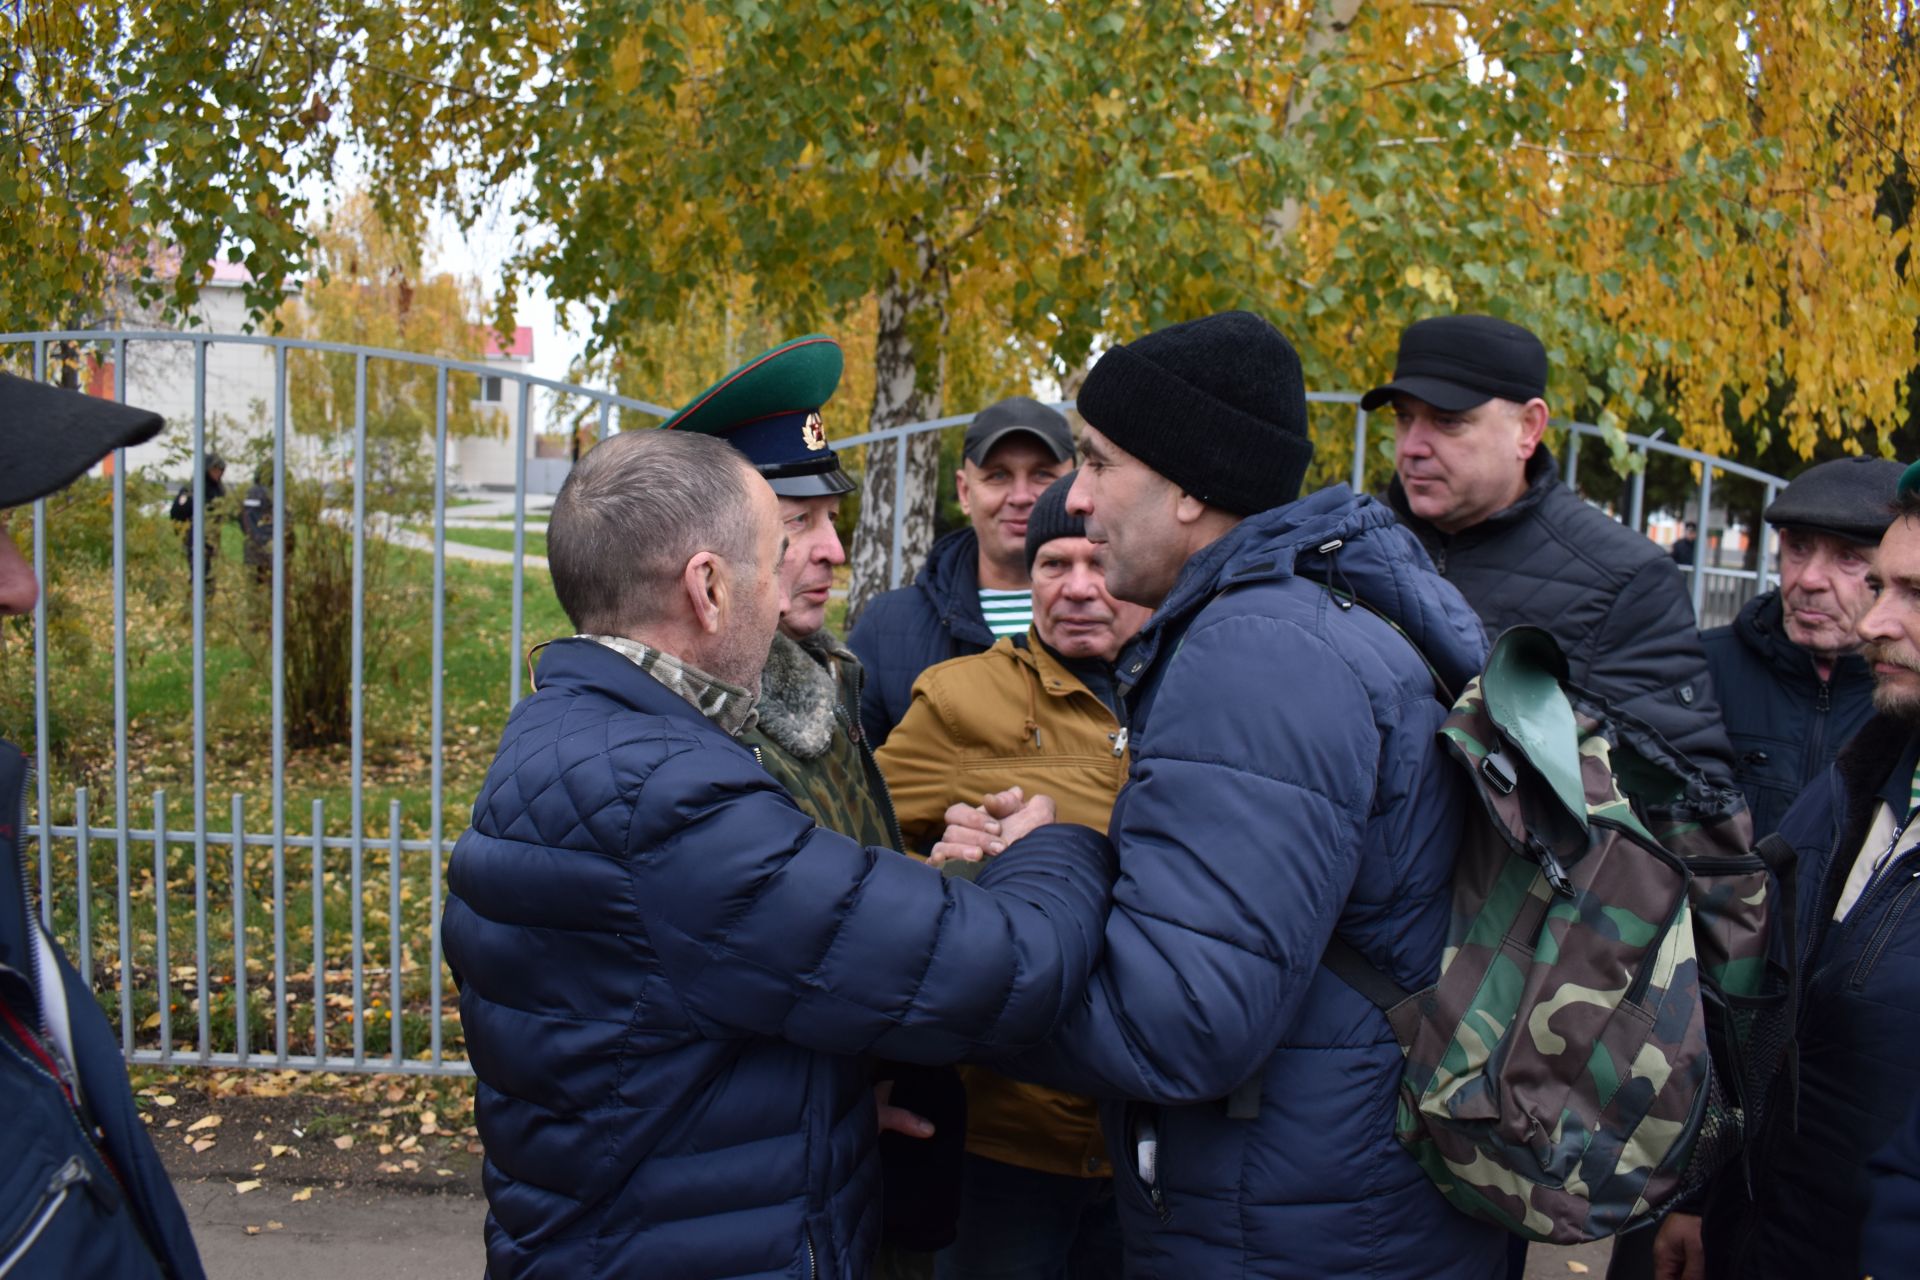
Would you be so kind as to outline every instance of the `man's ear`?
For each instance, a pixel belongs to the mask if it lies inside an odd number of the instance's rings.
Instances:
[[[1176,521],[1184,525],[1191,525],[1201,519],[1211,508],[1207,503],[1182,490],[1178,492],[1174,513]]]
[[[728,585],[723,567],[718,557],[704,550],[691,558],[683,570],[682,587],[686,594],[696,625],[707,635],[719,633],[728,600]]]
[[[1521,428],[1518,444],[1518,455],[1523,460],[1530,459],[1541,440],[1550,418],[1550,412],[1544,400],[1537,397],[1528,401],[1520,407]]]
[[[970,518],[971,512],[969,483],[966,474],[966,465],[964,460],[954,476],[957,499],[963,513]]]

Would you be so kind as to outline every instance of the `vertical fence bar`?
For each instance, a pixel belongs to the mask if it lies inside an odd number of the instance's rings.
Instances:
[[[129,833],[131,828],[127,749],[128,721],[126,654],[126,450],[117,448],[113,455],[112,500],[114,766],[114,815],[118,900],[119,1005],[123,1054],[130,1058],[133,1051],[130,932]],[[127,391],[127,341],[123,338],[115,341],[115,399],[124,405]]]
[[[1563,480],[1568,488],[1577,492],[1577,479],[1580,444],[1580,434],[1576,424],[1569,423],[1565,445],[1566,453],[1564,464]]]
[[[1646,467],[1650,464],[1650,450],[1643,444],[1637,450],[1641,465],[1633,474],[1630,485],[1629,525],[1637,532],[1644,532]]]
[[[390,801],[389,848],[389,967],[390,991],[389,1008],[391,1057],[396,1070],[404,1059],[401,968],[402,954],[401,925],[401,882],[402,870],[401,801],[397,798]]]
[[[81,787],[74,792],[76,836],[76,852],[78,959],[83,983],[90,989],[93,984],[93,947],[91,933],[90,833],[87,788]]]
[[[1698,492],[1698,532],[1694,549],[1693,578],[1691,585],[1691,600],[1696,620],[1701,616],[1704,601],[1706,552],[1710,535],[1710,513],[1712,497],[1712,465],[1702,462],[1701,467],[1701,479]]]
[[[356,793],[356,827],[351,840],[350,858],[351,926],[351,983],[353,1050],[353,1060],[356,1066],[365,1063],[364,934],[363,834],[358,825],[358,801]]]
[[[519,396],[515,474],[515,498],[512,579],[510,669],[508,711],[518,702],[520,695],[520,673],[524,620],[524,573],[527,467],[532,386],[523,380],[519,386]]]
[[[603,442],[610,437],[611,426],[611,404],[606,401],[599,401],[597,439]]]
[[[1756,558],[1755,595],[1767,592],[1771,557],[1770,530],[1763,516],[1757,528],[1758,544]],[[1778,495],[1778,486],[1769,481],[1764,487],[1764,495],[1761,508],[1763,512],[1772,505]]]
[[[239,1064],[246,1065],[249,1055],[248,998],[249,989],[246,962],[246,935],[243,796],[237,792],[231,796],[232,877],[232,937],[234,972],[235,1050]]]
[[[444,367],[437,372],[436,401],[434,496],[433,583],[431,606],[431,658],[434,677],[431,682],[430,881],[429,907],[431,960],[429,978],[430,1061],[437,1069],[442,1057],[440,1013],[441,989],[440,883],[443,825],[444,714],[445,526],[448,376]],[[603,403],[602,434],[604,439],[606,420]]]
[[[1353,444],[1353,457],[1350,486],[1355,494],[1365,493],[1366,449],[1368,430],[1368,412],[1356,404]]]
[[[210,1051],[210,1007],[207,911],[208,907],[205,820],[199,820],[194,833],[196,998],[197,1002],[197,1053],[204,1061]]]
[[[364,843],[363,789],[364,716],[365,533],[368,459],[366,417],[367,356],[363,353],[356,357],[354,456],[355,460],[352,627],[350,848],[352,975],[352,1013],[354,1060],[357,1065],[364,1060],[364,1047],[362,862]]]
[[[208,536],[214,527],[208,506],[205,427],[208,344],[203,338],[194,341],[194,416],[192,432],[193,519],[189,526],[192,598],[193,806],[193,837],[195,874],[198,1053],[203,1060],[209,1051],[209,1020],[206,942],[206,708],[205,701],[206,633],[206,601],[214,566],[207,562]]]
[[[888,587],[892,589],[900,586],[903,580],[903,544],[905,533],[905,512],[908,436],[895,434],[891,439],[894,453],[893,466],[893,502]]]
[[[35,781],[39,862],[40,916],[43,927],[51,930],[52,853],[49,793],[48,652],[47,613],[46,509],[44,497],[32,503],[33,570],[40,589],[36,594],[33,612],[35,712]],[[41,382],[46,379],[46,345],[43,339],[33,344],[34,381]]]
[[[273,454],[271,610],[271,747],[274,902],[274,982],[276,1059],[284,1063],[288,1053],[288,1010],[286,992],[285,846],[285,611],[287,583],[285,533],[285,511],[288,347],[282,344],[275,346],[275,392]]]
[[[316,1067],[326,1062],[326,969],[324,943],[324,926],[325,914],[324,893],[325,831],[324,800],[315,798],[312,802],[312,879],[311,883],[313,950],[314,1058]]]
[[[156,927],[156,958],[162,1058],[170,1061],[173,1051],[170,990],[169,926],[167,903],[167,866],[166,801],[164,789],[154,792],[154,896]]]

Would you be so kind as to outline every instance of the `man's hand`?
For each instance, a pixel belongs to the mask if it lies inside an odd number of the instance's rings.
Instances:
[[[915,1139],[927,1139],[932,1137],[936,1127],[925,1118],[903,1108],[895,1107],[890,1104],[890,1097],[894,1082],[886,1079],[875,1086],[878,1127],[879,1132],[893,1131]]]
[[[1704,1280],[1704,1251],[1702,1241],[1702,1218],[1697,1215],[1674,1211],[1660,1224],[1653,1246],[1654,1280]]]
[[[937,867],[950,860],[975,861],[998,854],[1025,834],[1056,821],[1055,805],[1049,796],[1038,795],[1027,801],[1021,788],[1015,787],[984,797],[980,806],[954,804],[944,814],[948,825],[943,839],[935,844],[928,857],[929,864]]]

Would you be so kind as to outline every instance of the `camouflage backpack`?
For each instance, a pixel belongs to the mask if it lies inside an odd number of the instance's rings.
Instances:
[[[1457,856],[1449,933],[1436,985],[1407,994],[1338,937],[1327,952],[1327,967],[1385,1010],[1408,1059],[1401,1085],[1396,1137],[1456,1207],[1532,1240],[1572,1243],[1601,1238],[1653,1217],[1715,1173],[1736,1150],[1788,1047],[1792,983],[1769,951],[1770,930],[1791,938],[1792,881],[1778,841],[1750,848],[1751,823],[1739,792],[1711,783],[1648,727],[1567,683],[1565,659],[1546,632],[1523,626],[1501,636],[1482,674],[1455,703],[1440,733],[1451,757],[1470,775],[1476,796]]]

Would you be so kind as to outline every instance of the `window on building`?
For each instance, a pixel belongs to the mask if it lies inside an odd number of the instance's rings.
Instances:
[[[504,402],[503,377],[496,375],[484,375],[480,377],[480,389],[479,400],[484,403],[499,404]]]

